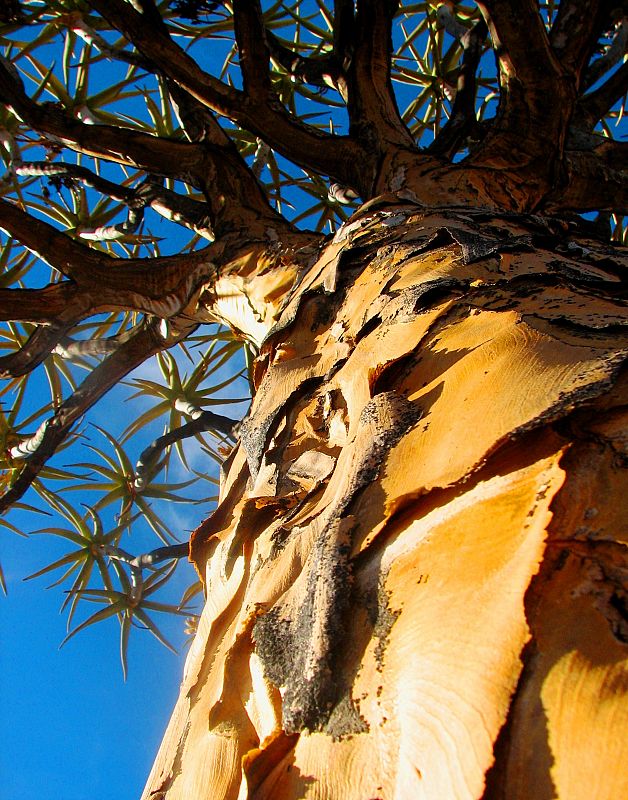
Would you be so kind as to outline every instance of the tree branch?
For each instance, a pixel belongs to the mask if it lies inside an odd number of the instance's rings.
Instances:
[[[196,61],[183,50],[171,37],[161,21],[155,26],[144,13],[139,13],[133,5],[125,0],[89,0],[89,5],[94,9],[116,29],[121,32],[152,65],[158,70],[185,88],[198,99],[204,98],[205,104],[220,114],[228,117],[231,111],[245,100],[244,93],[226,84],[203,71]]]
[[[200,142],[206,151],[203,185],[211,212],[212,225],[218,237],[230,231],[254,227],[258,222],[284,229],[290,227],[283,217],[271,207],[261,186],[238,152],[234,143],[220,127],[209,110],[174,82],[168,81],[168,87],[172,102],[187,136]]]
[[[488,26],[497,55],[503,84],[507,85],[513,80],[517,80],[536,93],[543,92],[543,79],[548,79],[557,74],[557,61],[551,50],[548,37],[538,10],[538,4],[533,0],[522,0],[516,3],[502,0],[478,0],[477,4]]]
[[[157,438],[142,452],[136,465],[136,474],[134,484],[136,489],[141,490],[146,484],[151,475],[155,473],[160,454],[168,447],[177,442],[202,432],[209,431],[219,432],[225,435],[234,442],[240,422],[209,411],[203,411],[191,421],[176,428]]]
[[[50,324],[39,325],[22,346],[16,351],[8,355],[0,357],[0,379],[19,377],[30,372],[48,357],[58,343],[75,325],[77,321],[74,309],[70,307],[69,312],[64,313],[65,321],[60,318]]]
[[[134,335],[132,329],[112,336],[86,340],[75,340],[68,337],[63,337],[56,346],[53,351],[57,355],[66,360],[74,361],[86,356],[93,356],[110,354],[116,350],[122,344]]]
[[[413,138],[402,121],[395,100],[390,76],[392,20],[399,4],[390,0],[358,0],[354,34],[355,47],[347,76],[348,90],[348,108],[351,135],[363,143],[370,153],[375,149],[385,149],[386,145],[394,144],[414,148]]]
[[[574,117],[574,126],[587,130],[592,130],[600,119],[628,92],[628,62],[624,62],[599,88],[585,95],[579,100]]]
[[[154,320],[141,326],[137,333],[124,343],[89,374],[80,386],[56,411],[44,424],[36,435],[38,443],[10,488],[0,498],[0,514],[6,510],[23,495],[35,479],[44,465],[65,439],[74,423],[81,417],[106,393],[131,371],[157,352],[169,348],[189,335],[196,325],[181,321],[181,327],[171,327],[168,332],[164,331],[162,320]]]
[[[0,320],[7,321],[26,321],[36,323],[50,323],[59,318],[67,308],[75,303],[80,291],[76,284],[69,281],[52,284],[40,289],[0,288]]]
[[[105,125],[89,125],[79,121],[62,108],[53,104],[38,104],[29,97],[21,84],[0,60],[0,101],[12,108],[17,116],[32,128],[71,149],[93,157],[101,157],[114,162],[129,165],[159,175],[178,178],[195,183],[203,166],[203,149],[198,145],[154,136],[129,129]]]
[[[328,175],[342,182],[353,185],[363,171],[359,167],[368,155],[347,137],[331,135],[305,124],[288,112],[275,96],[255,98],[228,86],[202,70],[194,60],[168,36],[150,27],[144,18],[124,0],[90,0],[90,5],[126,36],[157,70],[184,89],[206,107],[254,133],[287,158],[299,165]]]
[[[273,92],[270,78],[269,65],[270,55],[266,40],[266,32],[259,0],[233,0],[233,7],[234,29],[243,81],[244,93],[249,97],[255,97],[257,102],[266,98]]]
[[[189,555],[189,541],[182,544],[164,546],[137,556],[133,556],[122,549],[111,545],[104,545],[102,549],[111,559],[127,564],[130,572],[130,597],[138,601],[142,598],[143,586],[143,569],[151,568],[156,564],[166,560],[180,559]]]
[[[593,85],[604,73],[608,71],[620,61],[627,51],[628,45],[628,17],[624,17],[616,27],[615,33],[612,41],[602,56],[591,63],[584,77],[583,86],[587,88]]]
[[[556,184],[559,179],[566,137],[576,100],[576,88],[573,80],[559,62],[551,47],[535,0],[523,0],[517,3],[504,0],[478,0],[477,4],[487,24],[499,64],[500,96],[497,115],[486,135],[470,155],[466,163],[475,168],[500,164],[500,169],[519,176],[518,180],[528,183],[528,207],[535,207]]]
[[[1,227],[79,286],[83,292],[81,297],[91,302],[90,314],[105,310],[132,309],[165,318],[178,314],[189,302],[194,292],[205,282],[216,274],[216,266],[212,259],[213,254],[219,257],[229,250],[229,242],[212,245],[195,253],[154,258],[117,259],[88,247],[57,230],[47,223],[21,211],[17,206],[0,198]]]
[[[107,261],[114,262],[112,258],[96,251],[64,234],[48,224],[19,209],[17,205],[0,198],[0,227],[30,250],[35,253],[64,276],[80,282],[81,278],[87,283],[92,275],[101,271]]]
[[[333,44],[334,54],[345,71],[352,57],[353,51],[353,32],[355,21],[354,4],[353,0],[334,0]]]
[[[189,555],[189,542],[185,543],[160,547],[146,553],[137,556],[133,556],[117,547],[106,545],[103,551],[111,558],[113,558],[129,565],[134,565],[141,569],[153,566],[161,561],[181,558]]]
[[[488,29],[484,20],[480,20],[472,29],[466,30],[460,38],[460,42],[463,49],[463,57],[457,80],[457,90],[450,118],[440,131],[432,144],[426,150],[436,155],[442,155],[451,159],[477,125],[475,106],[476,86],[476,72],[482,53],[482,45],[488,33]]]
[[[556,17],[549,34],[550,44],[563,66],[576,76],[579,84],[581,74],[588,63],[599,37],[602,16],[608,16],[604,9],[605,4],[599,0],[564,0],[559,4]]]
[[[76,232],[84,238],[97,239],[118,238],[114,235],[106,235],[107,230],[120,235],[132,232],[130,222],[135,230],[141,219],[139,213],[148,205],[168,219],[174,221],[194,230],[205,237],[212,239],[209,205],[164,188],[152,176],[143,180],[134,188],[125,187],[105,179],[82,166],[60,162],[25,162],[15,167],[15,174],[27,176],[65,177],[79,181],[85,185],[95,189],[115,200],[124,203],[138,215],[139,219],[109,226],[105,230],[105,235],[96,235],[104,229],[81,229]]]
[[[523,0],[517,3],[500,0],[478,0],[477,4],[487,24],[499,64],[501,95],[495,131],[502,135],[498,142],[493,135],[486,139],[486,149],[495,152],[500,144],[505,156],[510,153],[510,160],[543,154],[547,162],[547,141],[556,142],[556,152],[560,152],[575,99],[575,87],[563,79],[564,71],[552,50],[535,0]]]
[[[287,47],[272,31],[267,30],[266,35],[272,59],[282,66],[290,76],[303,83],[323,88],[335,88],[346,103],[347,97],[347,87],[345,73],[335,53],[322,56],[303,56]]]
[[[271,221],[277,227],[281,227],[282,219],[269,205],[261,188],[240,157],[234,145],[219,127],[207,110],[196,104],[204,113],[204,128],[206,141],[195,143],[184,143],[108,126],[90,126],[76,120],[60,109],[35,103],[26,95],[20,82],[16,80],[7,67],[0,62],[0,98],[12,106],[17,114],[36,129],[54,137],[70,148],[116,162],[130,164],[154,174],[180,178],[204,190],[209,203],[208,207],[217,233],[240,226],[248,227],[260,218]],[[163,197],[177,197],[163,193],[156,199],[161,207],[168,206]],[[206,236],[208,225],[203,222],[201,228]],[[182,105],[184,92],[180,92],[178,99]],[[196,102],[190,96],[188,104]]]
[[[138,53],[126,51],[112,46],[94,29],[87,23],[83,14],[78,10],[64,15],[64,20],[68,28],[76,34],[88,44],[93,46],[109,59],[121,61],[128,64],[141,67],[150,71],[150,66]]]
[[[18,350],[8,355],[0,357],[0,378],[18,377],[31,371],[44,360],[79,321],[95,312],[91,297],[73,282],[69,281],[58,284],[51,284],[41,289],[0,289],[0,319],[16,321],[18,320],[39,323],[35,330]]]
[[[17,114],[34,128],[54,137],[70,148],[116,162],[130,164],[153,174],[179,178],[200,188],[205,192],[212,223],[217,235],[237,227],[249,227],[261,218],[279,227],[288,225],[270,206],[261,188],[240,157],[234,144],[219,127],[208,111],[190,97],[187,101],[188,105],[195,104],[196,111],[202,110],[204,139],[198,143],[186,143],[104,125],[87,125],[76,120],[61,109],[47,105],[39,105],[29,98],[21,85],[4,65],[0,63],[0,99],[12,106]],[[177,97],[180,105],[184,105],[185,93],[180,91]],[[112,190],[106,187],[107,182],[101,180],[100,187],[106,194]],[[87,179],[88,170],[83,170],[81,177]],[[202,223],[201,228],[207,234],[207,224]],[[159,205],[164,207],[162,191]]]

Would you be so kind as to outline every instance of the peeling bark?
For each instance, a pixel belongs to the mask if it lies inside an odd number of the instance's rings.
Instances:
[[[365,205],[304,269],[294,270],[282,293],[263,292],[268,331],[257,360],[255,401],[223,475],[220,505],[192,536],[191,555],[205,583],[207,600],[188,659],[179,699],[143,798],[310,798],[344,800],[423,798],[606,798],[623,796],[628,788],[618,766],[625,762],[626,705],[618,701],[626,689],[625,567],[626,533],[621,508],[626,489],[626,314],[619,297],[627,263],[624,251],[588,239],[552,220],[464,208],[432,211],[396,196]]]

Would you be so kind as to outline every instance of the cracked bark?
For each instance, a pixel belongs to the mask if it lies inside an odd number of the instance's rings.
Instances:
[[[218,510],[193,533],[191,555],[206,585],[208,600],[186,666],[180,697],[143,797],[148,798],[343,798],[580,798],[622,796],[622,778],[607,762],[622,763],[617,724],[625,718],[614,693],[625,683],[626,629],[621,613],[627,552],[620,506],[626,487],[625,409],[627,396],[625,307],[617,300],[627,265],[625,253],[548,220],[468,209],[428,211],[415,203],[391,198],[362,210],[327,244],[276,311],[257,363],[255,399],[240,440],[226,466]],[[597,700],[613,696],[608,712]]]

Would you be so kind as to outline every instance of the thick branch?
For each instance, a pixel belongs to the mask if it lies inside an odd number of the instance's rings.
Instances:
[[[497,116],[486,135],[471,154],[467,162],[474,167],[493,169],[497,164],[502,172],[510,172],[516,181],[527,183],[527,207],[534,208],[560,180],[564,146],[576,99],[574,79],[563,68],[552,50],[535,0],[525,0],[520,3],[479,0],[478,5],[487,23],[499,63],[500,79],[500,98]]]
[[[537,93],[543,90],[543,81],[557,74],[557,62],[551,51],[549,41],[535,0],[526,0],[516,3],[499,0],[478,0],[477,4],[481,11],[489,28],[498,59],[503,85],[515,79]]]
[[[269,60],[270,56],[266,41],[266,33],[260,4],[258,0],[234,0],[233,5],[234,28],[243,80],[244,93],[249,97],[255,96],[258,101],[269,96],[272,91],[269,68]]]
[[[211,255],[222,255],[228,247],[228,243],[212,245],[195,253],[150,259],[117,259],[94,250],[17,208],[14,204],[0,199],[1,227],[73,281],[86,293],[91,296],[94,309],[132,309],[166,318],[178,313],[188,304],[194,292],[217,272]]]
[[[140,328],[134,336],[122,345],[91,372],[76,391],[60,406],[52,417],[46,422],[37,447],[24,466],[12,486],[0,499],[0,514],[8,509],[11,504],[20,499],[35,479],[46,462],[66,438],[72,426],[81,417],[105,394],[131,371],[157,352],[169,348],[190,334],[195,326],[184,325],[180,328],[172,328],[170,333],[164,333],[161,320],[154,320]]]
[[[334,47],[332,54],[316,56],[303,56],[284,44],[273,32],[265,27],[259,2],[240,0],[234,3],[234,23],[239,52],[245,91],[250,96],[268,95],[272,89],[268,68],[269,56],[283,67],[286,72],[301,82],[321,87],[335,88],[346,101],[347,93],[344,65],[348,65],[353,48],[352,39],[352,29],[354,22],[353,3],[343,0],[334,3],[334,25],[333,29]]]
[[[160,17],[156,24],[151,18],[151,14],[139,13],[133,5],[125,0],[89,0],[89,5],[101,14],[112,26],[118,30],[159,70],[189,90],[192,86],[203,91],[207,100],[207,105],[218,113],[228,116],[230,111],[244,99],[244,94],[202,70],[195,60],[184,51],[170,36]]]
[[[24,344],[16,351],[8,355],[0,357],[0,378],[16,377],[30,372],[48,356],[74,326],[81,320],[95,312],[92,300],[89,294],[82,290],[73,282],[68,281],[58,284],[53,284],[41,289],[0,289],[0,319],[40,323]]]
[[[390,77],[392,19],[399,3],[388,0],[358,0],[355,24],[355,47],[348,75],[348,108],[351,134],[364,144],[370,151],[375,147],[382,150],[389,144],[414,147],[414,140],[402,121],[395,100]]]
[[[334,54],[345,70],[353,54],[353,31],[355,19],[354,10],[354,4],[353,0],[334,0],[333,42]]]
[[[105,125],[88,125],[76,119],[61,107],[51,104],[38,104],[27,95],[23,88],[0,60],[0,101],[10,106],[24,123],[75,151],[146,170],[154,174],[185,179],[196,175],[203,164],[203,151],[201,146],[169,139],[164,139],[128,129]]]
[[[66,146],[84,153],[147,170],[152,174],[181,178],[203,189],[210,203],[209,208],[217,233],[243,224],[250,225],[259,217],[271,220],[277,227],[280,223],[278,215],[270,208],[260,187],[242,160],[233,144],[214,121],[205,121],[204,130],[212,129],[206,141],[195,143],[184,143],[108,126],[90,126],[78,121],[62,110],[48,105],[39,105],[31,100],[5,66],[0,63],[0,98],[9,104],[21,118],[35,129],[62,141]],[[208,226],[203,222],[200,227],[205,232]],[[212,116],[204,109],[205,118]],[[164,198],[154,197],[158,202]]]
[[[550,42],[562,65],[576,76],[578,83],[583,70],[587,65],[599,37],[600,25],[600,18],[605,14],[603,8],[606,4],[598,0],[563,0],[558,7],[557,15],[550,32]]]
[[[552,50],[535,0],[525,0],[519,3],[504,2],[500,0],[479,0],[478,5],[487,23],[499,63],[501,95],[498,116],[493,135],[488,136],[480,150],[486,153],[486,158],[506,159],[515,165],[539,158],[551,168],[554,162],[553,154],[547,151],[547,142],[553,143],[557,157],[560,153],[576,97],[574,84],[565,78],[565,72]]]
[[[276,228],[287,228],[288,224],[269,204],[263,189],[240,155],[234,143],[220,127],[211,112],[191,95],[170,80],[168,86],[172,102],[187,136],[202,143],[206,153],[204,161],[205,171],[202,182],[211,212],[211,218],[217,237],[231,230],[246,228],[250,230],[263,221],[262,227],[270,225]]]
[[[0,289],[0,320],[23,321],[38,323],[50,323],[59,318],[68,306],[74,304],[80,291],[75,283],[68,281],[56,284],[52,284],[40,289],[24,289],[20,288],[12,289],[4,288]]]
[[[91,274],[100,270],[111,258],[93,250],[56,229],[52,226],[22,211],[15,204],[0,198],[0,227],[26,247],[39,256],[66,277],[79,281],[83,278],[88,281]]]

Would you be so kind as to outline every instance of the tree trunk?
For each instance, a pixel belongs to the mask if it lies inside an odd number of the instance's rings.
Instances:
[[[193,535],[192,556],[206,585],[207,599],[188,658],[180,696],[143,798],[191,799],[444,800],[474,798],[594,800],[628,797],[626,738],[626,626],[624,608],[626,457],[625,313],[615,298],[627,263],[622,252],[537,217],[464,209],[430,211],[408,199],[390,196],[367,203],[299,275],[291,266],[252,273],[244,290],[267,310],[255,320],[276,318],[256,361],[256,394],[238,445],[225,463],[220,505]]]

